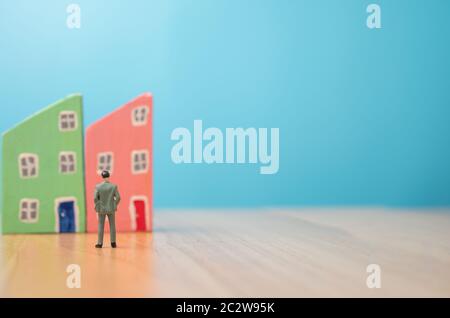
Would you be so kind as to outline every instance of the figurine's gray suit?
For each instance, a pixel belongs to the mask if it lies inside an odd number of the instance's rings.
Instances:
[[[118,189],[116,185],[107,181],[105,181],[96,185],[94,199],[95,209],[98,214],[98,244],[103,245],[104,225],[106,216],[108,216],[110,227],[110,239],[112,243],[116,242],[115,215],[116,210],[118,205],[120,201],[120,195]]]

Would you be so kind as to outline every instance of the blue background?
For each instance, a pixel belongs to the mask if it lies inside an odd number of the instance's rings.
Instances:
[[[449,24],[450,0],[420,1],[244,0],[96,1],[7,1],[0,0],[0,130],[4,131],[42,107],[75,92],[83,93],[85,106],[85,126],[142,92],[149,91],[154,94],[154,191],[156,207],[232,206],[329,205],[450,206],[450,98],[449,79],[450,63]],[[203,119],[203,127],[280,127],[280,171],[274,175],[259,175],[259,165],[241,165],[173,164],[170,155],[172,129],[182,126],[193,129],[193,119]],[[366,6],[374,1],[382,7],[382,30],[369,30],[366,26]],[[68,29],[66,7],[72,2],[81,5],[81,29]]]

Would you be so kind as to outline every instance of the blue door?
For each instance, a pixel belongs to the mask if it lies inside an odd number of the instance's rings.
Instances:
[[[61,233],[70,232],[75,232],[75,220],[74,205],[74,201],[66,201],[64,202],[60,202],[58,207],[59,223],[59,229]]]

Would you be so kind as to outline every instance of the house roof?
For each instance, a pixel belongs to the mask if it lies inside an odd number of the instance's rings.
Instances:
[[[75,93],[67,96],[49,105],[30,115],[26,117],[26,118],[19,122],[9,129],[3,132],[2,133],[2,137],[13,131],[18,128],[22,125],[29,121],[36,116],[43,113],[56,106],[62,102],[75,97],[81,97],[83,96],[79,93]]]
[[[89,125],[86,129],[87,130],[100,124],[106,119],[113,116],[120,110],[127,107],[131,104],[135,102],[135,101],[144,97],[148,97],[152,98],[152,93],[148,92],[146,92],[139,95],[133,99],[126,102],[104,116],[98,119]]]

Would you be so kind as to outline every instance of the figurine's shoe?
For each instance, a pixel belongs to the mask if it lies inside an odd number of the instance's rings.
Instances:
[[[116,248],[117,246],[115,242],[112,242],[111,245],[112,248]]]
[[[97,244],[96,243],[95,248],[102,248],[102,244]]]

